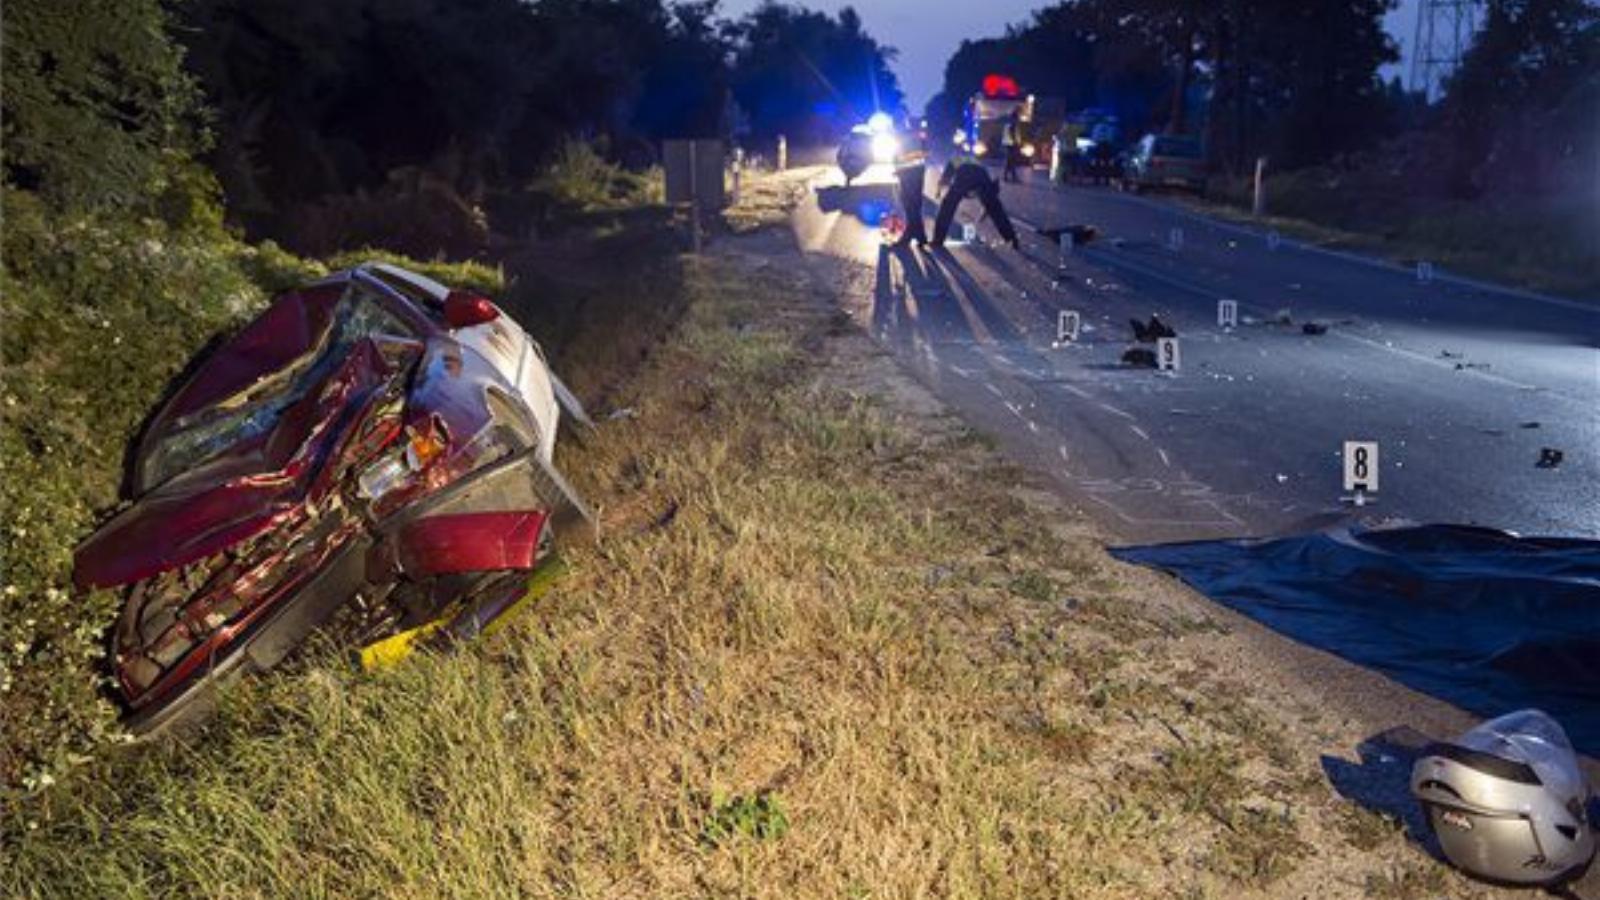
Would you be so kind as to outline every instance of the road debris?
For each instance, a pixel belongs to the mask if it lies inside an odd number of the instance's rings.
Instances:
[[[1131,347],[1122,354],[1121,361],[1126,365],[1145,368],[1157,368],[1158,361],[1154,351],[1144,347]]]
[[[1560,450],[1548,447],[1543,447],[1540,452],[1540,457],[1536,465],[1537,468],[1546,469],[1554,469],[1561,465],[1564,459],[1564,453]]]
[[[1268,324],[1272,324],[1284,326],[1288,326],[1293,324],[1290,307],[1284,307],[1275,312],[1267,321]]]
[[[1321,335],[1327,333],[1329,327],[1324,324],[1312,322],[1307,322],[1302,325],[1302,332],[1306,335]]]
[[[1160,320],[1158,316],[1152,315],[1148,323],[1143,323],[1136,319],[1129,319],[1134,333],[1135,340],[1142,343],[1153,343],[1162,338],[1173,338],[1178,337],[1176,331]]]
[[[1541,427],[1541,423],[1537,421],[1528,421],[1519,424],[1519,428],[1524,429],[1537,429]]]

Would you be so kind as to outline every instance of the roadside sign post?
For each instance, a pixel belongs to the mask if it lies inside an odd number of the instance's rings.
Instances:
[[[1075,310],[1061,310],[1058,315],[1057,346],[1069,343],[1076,343],[1079,338],[1081,326],[1081,314]]]
[[[1218,303],[1218,309],[1217,318],[1219,327],[1230,330],[1237,326],[1238,308],[1236,300],[1228,299],[1220,299]]]
[[[1363,506],[1372,501],[1371,495],[1379,492],[1379,447],[1377,441],[1346,440],[1343,445],[1343,488],[1351,495],[1342,499],[1358,507]]]
[[[703,245],[702,220],[704,214],[722,209],[726,205],[725,182],[725,155],[721,141],[712,139],[665,140],[663,147],[663,160],[667,203],[688,205],[689,211],[691,238],[695,254],[701,252]]]
[[[1180,352],[1177,338],[1160,338],[1158,342],[1157,362],[1159,371],[1175,373],[1180,369]]]
[[[777,139],[776,164],[777,171],[783,171],[787,170],[788,152],[786,136],[780,134]]]

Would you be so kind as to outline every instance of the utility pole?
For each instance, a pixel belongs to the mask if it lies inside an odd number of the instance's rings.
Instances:
[[[1478,29],[1480,12],[1485,0],[1421,0],[1412,48],[1410,91],[1422,94],[1429,103],[1438,98],[1444,82],[1455,69],[1470,46]]]

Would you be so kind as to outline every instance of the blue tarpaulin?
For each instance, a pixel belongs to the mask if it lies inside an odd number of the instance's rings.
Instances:
[[[1561,722],[1580,751],[1600,754],[1600,541],[1558,538],[1527,538],[1478,527],[1430,525],[1361,531],[1342,528],[1285,538],[1208,541],[1119,548],[1111,551],[1120,559],[1168,571],[1209,597],[1288,636],[1379,671],[1401,683],[1486,717],[1525,707],[1540,707]]]

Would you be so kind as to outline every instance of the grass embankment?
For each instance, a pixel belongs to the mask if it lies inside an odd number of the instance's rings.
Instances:
[[[614,385],[608,406],[621,410],[585,448],[563,447],[561,462],[603,511],[605,541],[576,555],[560,588],[498,636],[451,656],[423,656],[381,676],[356,675],[331,652],[235,688],[202,744],[124,750],[6,819],[0,894],[80,896],[832,896],[1203,897],[1277,886],[1329,840],[1327,821],[1391,851],[1401,841],[1383,820],[1350,810],[1333,817],[1315,761],[1277,739],[1284,711],[1264,710],[1226,671],[1171,654],[1180,639],[1219,631],[1216,622],[1142,607],[1089,533],[1062,532],[1009,488],[1017,479],[978,437],[948,417],[917,419],[842,384],[831,350],[854,326],[761,251],[768,234],[700,260],[665,259],[683,313],[633,379]],[[1370,893],[1406,897],[1440,889],[1440,870],[1405,865],[1366,883]]]
[[[1213,178],[1208,202],[1196,204],[1235,220],[1247,220],[1320,245],[1371,254],[1406,264],[1425,259],[1454,272],[1529,289],[1589,299],[1600,298],[1600,242],[1596,239],[1597,219],[1592,199],[1579,196],[1510,199],[1490,197],[1468,202],[1427,196],[1401,179],[1378,173],[1310,169],[1268,176],[1266,183],[1268,217],[1262,221],[1249,218],[1253,191],[1249,179]]]

